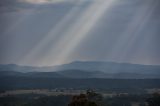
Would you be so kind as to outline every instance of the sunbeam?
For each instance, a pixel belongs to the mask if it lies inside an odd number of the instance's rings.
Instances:
[[[88,6],[84,13],[80,14],[79,13],[79,18],[77,19],[76,20],[71,27],[67,28],[66,28],[66,24],[72,19],[79,10],[82,7],[74,7],[67,16],[63,18],[63,20],[54,28],[56,29],[51,30],[43,40],[36,46],[35,47],[27,56],[18,63],[29,62],[30,62],[34,56],[44,48],[48,43],[49,42],[56,38],[61,32],[63,28],[63,36],[60,37],[56,44],[54,44],[54,48],[53,48],[46,53],[40,60],[39,58],[40,63],[44,64],[48,64],[51,63],[51,65],[54,64],[61,64],[65,62],[66,62],[68,56],[73,52],[75,48],[85,37],[96,23],[103,14],[109,9],[115,1],[116,0],[109,0],[105,1],[103,0],[101,1],[93,1],[93,3]],[[86,1],[83,1],[81,0],[78,5],[79,6],[80,6]],[[53,56],[56,55],[56,57]],[[64,29],[65,27],[66,29]]]
[[[44,66],[57,65],[71,62],[80,60],[85,61],[110,61],[123,62],[140,63],[149,64],[153,63],[158,64],[159,60],[155,59],[157,57],[160,50],[158,50],[152,46],[157,44],[159,31],[158,29],[160,25],[159,20],[159,0],[136,0],[134,1],[126,0],[68,0],[16,0],[14,4],[14,1],[12,7],[10,4],[2,3],[6,5],[5,9],[0,6],[0,12],[2,12],[2,18],[0,18],[2,25],[0,25],[1,31],[1,40],[0,51],[8,58],[0,57],[3,63],[14,63],[22,65],[29,65]],[[5,27],[5,22],[2,21],[8,21]],[[151,45],[148,49],[146,45]],[[154,42],[155,38],[157,41]],[[11,8],[13,8],[11,12]],[[155,61],[152,59],[153,57]]]
[[[57,63],[65,63],[67,59],[74,50],[78,44],[79,44],[84,41],[82,40],[85,39],[87,35],[90,31],[95,25],[99,19],[104,13],[105,12],[111,7],[116,0],[106,0],[108,1],[95,2],[96,3],[92,5],[84,14],[81,18],[79,22],[75,24],[71,30],[71,32],[67,33],[68,36],[72,36],[68,38],[70,38],[71,39],[66,38],[69,40],[62,40],[64,41],[68,41],[63,45],[65,45],[65,49],[59,54],[60,58],[55,60],[59,62]]]
[[[110,57],[112,59],[118,59],[120,61],[124,61],[124,60],[126,56],[130,49],[131,51],[132,47],[132,46],[137,40],[139,36],[139,34],[138,34],[141,29],[144,28],[145,23],[147,22],[151,15],[153,11],[156,6],[154,5],[155,3],[155,1],[147,0],[143,6],[138,9],[139,11],[136,12],[130,23],[128,23],[128,25],[126,29],[124,30],[122,34],[120,34],[117,40],[113,46],[112,48],[112,52],[111,50],[110,53],[108,57]],[[123,50],[123,54],[119,55],[118,52],[119,54],[118,50]]]
[[[150,4],[148,7],[148,11],[146,8],[146,13],[145,11],[143,16],[141,13],[142,17],[140,22],[139,20],[139,23],[137,27],[138,27],[135,32],[132,33],[131,35],[132,35],[130,39],[129,38],[127,45],[126,43],[127,46],[124,51],[126,52],[121,56],[123,57],[121,58],[125,58],[125,56],[129,53],[131,53],[129,51],[132,51],[133,46],[138,40],[139,39],[145,39],[144,36],[145,35],[141,35],[139,34],[141,30],[142,31],[144,27],[145,29],[146,24],[149,20],[151,17],[153,12],[158,5],[159,5],[158,2],[155,1],[151,3]],[[136,49],[139,49],[139,47],[136,47]],[[151,34],[150,36],[152,36]],[[127,54],[127,50],[128,52]],[[135,51],[136,53],[136,50]],[[133,56],[134,58],[134,55]]]
[[[35,13],[36,9],[37,11],[39,6],[37,5],[36,5],[30,9],[26,10],[24,14],[23,12],[21,16],[20,14],[20,17],[18,19],[14,20],[13,24],[11,26],[10,24],[10,28],[9,26],[6,31],[5,30],[4,35],[6,35],[10,33],[14,32],[15,28],[17,28],[17,26],[18,26],[23,22],[29,19],[29,17],[33,17],[31,16]],[[24,11],[19,11],[22,12]],[[14,15],[14,12],[13,13]],[[16,12],[15,11],[15,13],[16,13]]]
[[[58,35],[62,33],[62,29],[64,34],[65,30],[65,27],[67,30],[67,28],[66,24],[67,26],[70,21],[71,23],[71,19],[72,21],[75,15],[76,17],[76,14],[80,12],[81,6],[86,1],[84,0],[79,0],[77,4],[73,7],[72,8],[68,14],[67,12],[67,14],[54,28],[50,30],[40,42],[34,47],[33,48],[24,58],[19,61],[19,63],[27,62],[27,61],[29,62],[35,55],[46,47],[49,42],[52,42],[52,40],[58,37],[62,37],[64,36],[60,36]]]
[[[68,31],[63,34],[65,34],[63,38],[61,39],[60,40],[56,45],[55,47],[57,48],[53,48],[51,52],[48,52],[48,53],[45,58],[46,59],[43,59],[44,62],[48,62],[48,60],[52,61],[53,64],[61,64],[66,62],[68,58],[74,50],[77,45],[82,42],[85,37],[86,37],[89,32],[94,26],[99,19],[104,13],[105,12],[110,8],[115,1],[116,0],[108,0],[106,1],[94,1],[82,15],[76,22]],[[52,60],[51,54],[54,54],[54,52],[58,52],[57,57]],[[42,63],[45,64],[50,64],[48,63]],[[47,61],[44,61],[45,60]],[[56,63],[53,63],[54,62]]]

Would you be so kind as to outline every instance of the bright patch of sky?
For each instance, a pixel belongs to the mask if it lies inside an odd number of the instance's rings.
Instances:
[[[63,2],[67,0],[19,0],[20,2],[24,2],[37,4],[48,3],[52,3]]]

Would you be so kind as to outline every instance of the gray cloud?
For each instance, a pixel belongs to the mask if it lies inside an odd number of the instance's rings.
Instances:
[[[144,64],[160,64],[160,58],[158,58],[160,53],[159,43],[160,25],[160,16],[159,9],[160,5],[159,0],[147,0],[153,2],[147,5],[146,0],[133,0],[135,1],[127,0],[122,0],[121,2],[117,2],[110,10],[110,11],[104,14],[87,36],[74,50],[67,58],[66,62],[71,61],[82,60],[115,61],[128,62]],[[18,60],[22,59],[36,47],[46,36],[48,32],[56,27],[58,23],[62,21],[65,16],[69,13],[76,4],[72,3],[67,3],[49,4],[37,7],[34,11],[22,11],[24,7],[28,9],[29,4],[15,1],[11,0],[2,0],[0,3],[1,10],[3,6],[15,8],[17,5],[22,12],[17,11],[8,13],[9,12],[4,11],[5,14],[1,14],[0,21],[2,23],[0,26],[0,51],[2,51],[0,57],[0,63],[18,63]],[[51,65],[54,60],[58,55],[58,51],[54,51],[52,55],[46,56],[52,59],[47,62],[41,61],[38,60],[45,60],[45,55],[52,49],[56,48],[56,44],[61,37],[65,37],[65,34],[61,34],[78,19],[85,10],[88,5],[83,5],[78,13],[65,25],[60,34],[56,35],[56,37],[48,42],[45,47],[36,54],[33,59],[28,62],[20,63],[18,64],[33,65],[46,65],[46,63],[51,63],[47,65]],[[137,14],[143,7],[145,11],[144,11],[136,16]],[[135,22],[139,22],[134,25],[129,25]],[[144,8],[149,5],[149,8]],[[61,48],[62,52],[62,50],[66,48]],[[134,16],[136,18],[134,21]],[[127,31],[131,29],[128,33]]]

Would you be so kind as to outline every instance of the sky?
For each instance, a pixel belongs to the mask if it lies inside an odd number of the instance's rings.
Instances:
[[[68,63],[75,61],[109,61],[130,63],[152,65],[160,65],[160,46],[159,48],[160,42],[160,1],[158,0],[0,0],[0,64],[14,64],[34,66],[50,66],[63,64]]]

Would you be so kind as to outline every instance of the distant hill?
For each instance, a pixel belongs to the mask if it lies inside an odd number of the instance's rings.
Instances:
[[[101,71],[107,73],[125,73],[123,72],[130,73],[138,73],[145,74],[143,73],[149,74],[156,73],[154,74],[160,73],[160,66],[158,65],[142,65],[138,64],[122,63],[110,62],[106,62],[90,61],[83,62],[81,61],[78,61],[74,62],[67,64],[62,65],[53,67],[54,70],[67,70],[76,69],[80,70],[95,71]]]
[[[160,66],[148,65],[131,64],[127,63],[123,63],[107,62],[89,62],[91,61],[86,62],[76,61],[78,62],[74,62],[67,64],[57,66],[41,67],[22,66],[17,65],[13,64],[4,65],[0,65],[0,77],[9,76],[14,76],[33,77],[37,77],[56,78],[114,78],[131,79],[158,78],[160,78]]]
[[[39,70],[41,68],[29,66],[21,66],[14,64],[0,64],[0,71],[9,71],[22,72],[34,72]]]

